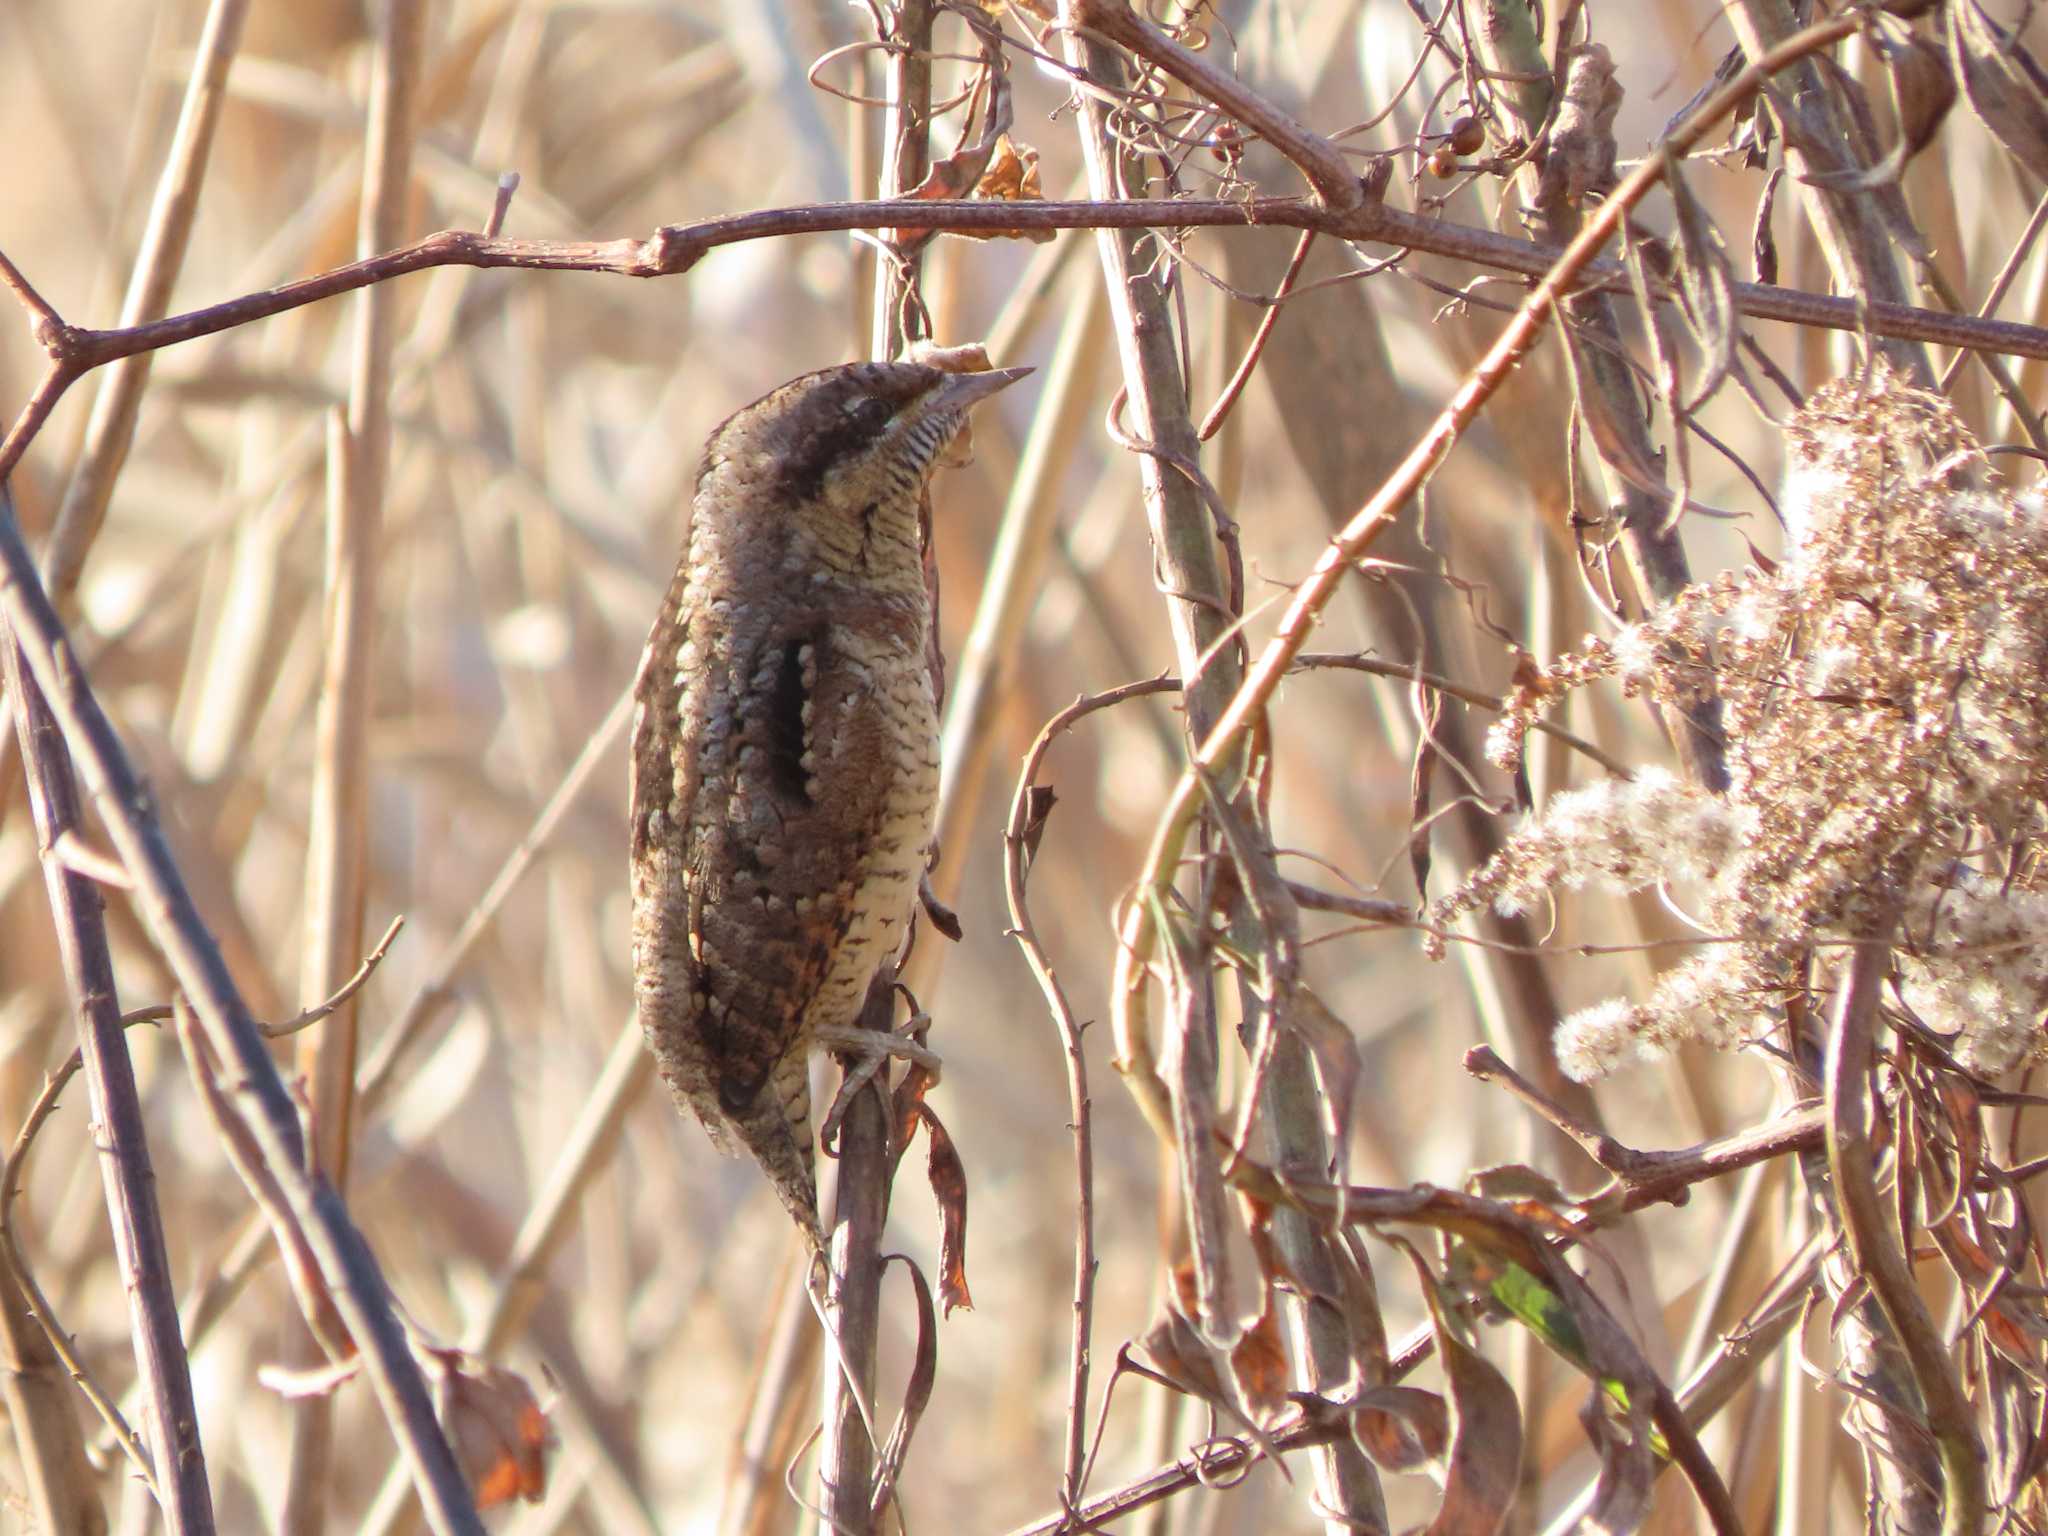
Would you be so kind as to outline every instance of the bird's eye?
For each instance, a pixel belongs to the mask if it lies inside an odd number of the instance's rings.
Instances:
[[[862,433],[877,433],[887,426],[895,413],[890,401],[871,396],[861,396],[850,402],[846,408],[849,423]]]

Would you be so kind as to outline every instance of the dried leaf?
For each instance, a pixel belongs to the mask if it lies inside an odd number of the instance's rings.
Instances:
[[[1902,164],[1925,149],[1932,141],[1940,125],[1955,102],[1957,89],[1945,52],[1933,41],[1907,31],[1899,39],[1888,38],[1880,48],[1889,69],[1902,140],[1896,151]]]
[[[1200,1400],[1228,1420],[1240,1426],[1265,1455],[1273,1459],[1283,1478],[1289,1476],[1273,1445],[1257,1418],[1247,1411],[1226,1373],[1223,1357],[1199,1334],[1188,1313],[1195,1297],[1196,1281],[1192,1267],[1183,1261],[1172,1271],[1172,1284],[1178,1303],[1169,1302],[1151,1328],[1135,1342],[1151,1359],[1159,1377],[1173,1387]],[[1264,1369],[1253,1362],[1253,1370]]]
[[[1909,159],[1927,147],[1955,101],[1956,87],[1944,51],[1937,45],[1902,29],[1898,36],[1881,27],[1868,34],[1889,72],[1900,133],[1899,142],[1877,163],[1863,170],[1809,172],[1802,179],[1809,184],[1849,193],[1870,191],[1894,185]]]
[[[1946,1076],[1941,1081],[1938,1089],[1947,1113],[1949,1131],[1956,1146],[1956,1199],[1975,1187],[1983,1168],[1984,1152],[1981,1100],[1974,1086],[1961,1076]],[[1946,1211],[1939,1217],[1930,1217],[1930,1224],[1947,1217]]]
[[[912,1142],[922,1118],[925,1096],[939,1079],[922,1062],[912,1062],[892,1093],[892,1145],[894,1161],[898,1166]]]
[[[1039,155],[1033,147],[1016,145],[1007,133],[998,136],[993,154],[969,195],[977,200],[1028,202],[1043,201],[1038,165]],[[1058,232],[1050,228],[961,230],[953,232],[968,238],[982,239],[1015,238],[1042,244],[1053,240]]]
[[[1272,1230],[1274,1206],[1250,1194],[1240,1193],[1247,1212],[1246,1228],[1257,1271],[1262,1281],[1268,1284],[1278,1283],[1300,1292],[1303,1288],[1302,1282],[1281,1251]]]
[[[930,1401],[937,1369],[937,1324],[930,1287],[918,1265],[902,1255],[891,1255],[890,1261],[902,1263],[910,1274],[917,1302],[918,1330],[912,1369],[906,1387],[903,1405],[880,1456],[874,1482],[870,1508],[880,1529],[879,1515],[888,1507],[913,1435]]]
[[[1170,988],[1176,1023],[1173,1047],[1166,1069],[1174,1136],[1174,1150],[1189,1241],[1194,1290],[1188,1310],[1209,1342],[1226,1347],[1235,1340],[1235,1321],[1229,1311],[1227,1194],[1216,1143],[1218,1058],[1213,1010],[1208,1006],[1207,977],[1194,971],[1184,937],[1176,933],[1170,938],[1177,958]]]
[[[545,1453],[553,1444],[545,1414],[523,1377],[462,1350],[415,1344],[415,1352],[434,1389],[437,1415],[479,1508],[488,1508],[518,1497],[536,1503],[545,1495]]]
[[[1640,1528],[1648,1511],[1656,1467],[1650,1458],[1633,1450],[1633,1442],[1605,1417],[1596,1398],[1588,1398],[1579,1416],[1600,1463],[1593,1502],[1581,1528],[1593,1532],[1633,1532]]]
[[[1778,277],[1778,255],[1771,223],[1777,191],[1784,178],[1782,167],[1773,167],[1768,174],[1759,200],[1753,228],[1752,250],[1756,281],[1761,284],[1776,285]]]
[[[1427,883],[1432,861],[1431,839],[1428,833],[1432,775],[1437,754],[1435,733],[1442,710],[1442,694],[1435,689],[1419,689],[1417,693],[1419,698],[1420,728],[1411,772],[1410,793],[1410,825],[1418,830],[1408,840],[1409,859],[1418,902],[1428,902]]]
[[[1293,987],[1286,1022],[1308,1047],[1314,1061],[1322,1089],[1321,1103],[1331,1146],[1341,1150],[1349,1145],[1349,1126],[1362,1066],[1358,1044],[1350,1028],[1323,1003],[1317,994],[1305,984]]]
[[[2048,76],[2017,38],[1986,16],[1977,0],[1952,0],[1947,9],[1948,37],[1956,69],[1973,108],[1997,140],[2037,179],[2048,181]]]
[[[1339,1266],[1344,1288],[1343,1305],[1354,1367],[1367,1385],[1385,1384],[1391,1377],[1390,1352],[1376,1279],[1365,1244],[1356,1227],[1346,1227],[1340,1235],[1342,1240],[1339,1252],[1350,1261]]]
[[[1180,1390],[1223,1411],[1235,1412],[1213,1351],[1199,1335],[1182,1306],[1168,1306],[1137,1342],[1160,1375]],[[1186,1272],[1190,1295],[1192,1276],[1185,1264],[1176,1267],[1176,1279]]]
[[[1449,1411],[1449,1445],[1442,1503],[1427,1529],[1428,1536],[1482,1536],[1502,1528],[1519,1488],[1523,1430],[1518,1404],[1504,1375],[1466,1342],[1427,1263],[1411,1243],[1397,1238],[1391,1241],[1411,1259],[1429,1309],[1439,1359],[1445,1374]]]
[[[1737,327],[1730,262],[1716,226],[1686,184],[1674,162],[1666,171],[1676,215],[1674,263],[1682,311],[1704,358],[1704,374],[1686,409],[1695,409],[1716,392],[1734,363]]]
[[[1683,360],[1666,320],[1666,309],[1655,301],[1646,267],[1648,255],[1654,250],[1667,272],[1670,260],[1661,243],[1643,240],[1623,229],[1623,258],[1632,293],[1650,342],[1655,364],[1655,385],[1668,417],[1675,427],[1681,423]],[[1681,445],[1686,441],[1685,431],[1674,431],[1674,440]],[[1658,488],[1661,493],[1661,473]]]
[[[1255,1323],[1241,1335],[1229,1354],[1230,1371],[1243,1401],[1254,1415],[1267,1422],[1288,1401],[1289,1375],[1287,1356],[1280,1324],[1277,1292],[1269,1285],[1264,1309]]]
[[[1581,416],[1591,432],[1597,452],[1618,477],[1644,493],[1661,499],[1670,495],[1660,464],[1640,456],[1634,438],[1615,418],[1615,409],[1593,370],[1589,345],[1580,339],[1577,327],[1568,323],[1560,325],[1566,340],[1576,404]],[[1639,406],[1631,399],[1627,408],[1639,412]]]
[[[1027,874],[1035,861],[1044,830],[1058,798],[1052,786],[1033,785],[1026,792],[1025,821],[1020,838],[1023,850],[1023,865]]]
[[[1450,1418],[1448,1406],[1439,1394],[1415,1387],[1381,1386],[1365,1389],[1351,1405],[1353,1437],[1365,1454],[1385,1472],[1407,1473],[1433,1463],[1441,1463],[1450,1442]]]
[[[941,1234],[939,1290],[942,1312],[947,1317],[957,1308],[973,1309],[965,1271],[968,1195],[964,1166],[949,1135],[939,1118],[929,1107],[920,1103],[918,1112],[929,1137],[928,1177],[941,1216]]]

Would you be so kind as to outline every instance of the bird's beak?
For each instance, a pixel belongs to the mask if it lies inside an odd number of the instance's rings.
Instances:
[[[973,372],[950,373],[924,398],[923,411],[930,413],[965,413],[970,407],[1032,372],[1029,366]]]

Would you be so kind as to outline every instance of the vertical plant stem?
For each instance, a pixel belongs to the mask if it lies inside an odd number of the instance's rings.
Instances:
[[[1181,675],[1189,744],[1206,739],[1243,676],[1237,650],[1223,641],[1236,620],[1211,509],[1191,475],[1201,458],[1177,351],[1168,291],[1152,273],[1157,236],[1138,231],[1102,229],[1096,237],[1123,374],[1128,432],[1137,441],[1139,473],[1159,584],[1164,591]],[[1296,914],[1283,894],[1266,914],[1272,931],[1263,930],[1240,893],[1230,914],[1236,942],[1269,961],[1271,993],[1263,998],[1241,980],[1244,1018],[1278,1034],[1256,1093],[1274,1155],[1285,1166],[1326,1179],[1331,1159],[1314,1067],[1289,1028],[1281,998],[1292,985]],[[1333,1535],[1386,1530],[1387,1516],[1377,1475],[1357,1447],[1343,1441],[1317,1452],[1317,1496]],[[1353,1375],[1348,1333],[1341,1315],[1297,1297],[1290,1311],[1298,1379],[1311,1392]],[[1100,94],[1083,93],[1078,118],[1091,198],[1104,202],[1125,196],[1124,162]],[[1326,1236],[1297,1212],[1276,1213],[1274,1239],[1305,1290],[1343,1294]],[[1283,891],[1253,797],[1239,768],[1219,767],[1217,794],[1236,805],[1249,831],[1232,852],[1263,867],[1242,871],[1242,882],[1269,892]],[[1096,38],[1069,30],[1065,40],[1068,63],[1113,92],[1126,80],[1120,53]],[[1212,1009],[1182,1009],[1188,1027],[1200,1029]],[[1061,22],[1070,29],[1076,21],[1074,0],[1062,0]],[[1191,1233],[1208,1226],[1190,1198]],[[1213,1145],[1182,1150],[1213,1159]],[[1183,1059],[1213,1058],[1213,1042],[1206,1049]],[[1206,972],[1191,983],[1208,986]]]
[[[899,197],[921,184],[930,166],[929,142],[932,89],[931,36],[937,9],[932,0],[896,0],[882,10],[890,19],[890,45],[885,68],[885,98],[889,103],[883,126],[883,157],[878,196]],[[915,294],[921,251],[898,251],[891,245],[894,261],[883,261],[877,274],[871,355],[884,361],[899,356],[909,337],[903,324],[905,300]]]
[[[325,997],[351,973],[361,952],[367,888],[369,740],[374,703],[379,546],[390,449],[389,407],[397,296],[391,285],[372,285],[356,295],[347,420],[330,430],[324,675],[318,710],[307,860],[302,991]],[[405,234],[423,22],[419,0],[386,0],[377,10],[357,245],[360,256],[392,248]],[[338,1192],[347,1191],[358,1012],[351,1001],[322,1030],[301,1040],[296,1058],[310,1095],[312,1156]],[[281,1528],[291,1536],[319,1536],[326,1523],[331,1401],[318,1395],[303,1402],[295,1416]],[[293,1355],[303,1365],[320,1359],[317,1344],[301,1334]]]
[[[828,1293],[824,1318],[834,1337],[826,1353],[823,1441],[820,1451],[821,1504],[826,1519],[837,1536],[857,1536],[880,1528],[881,1512],[872,1509],[877,1453],[872,1422],[882,1275],[880,1240],[888,1212],[892,1129],[884,1071],[846,1107],[839,1133],[833,1212],[828,1230]],[[920,184],[929,165],[932,30],[937,11],[933,0],[897,0],[877,10],[889,28],[880,195],[894,197]],[[892,245],[877,265],[871,351],[878,360],[898,357],[915,334],[906,322],[917,303],[918,254]],[[893,1022],[896,963],[892,955],[872,978],[859,1024],[886,1032]],[[920,507],[927,583],[934,622],[928,644],[934,699],[943,698],[943,670],[937,639],[937,567],[930,545],[929,502]]]
[[[79,832],[79,804],[68,752],[42,695],[29,677],[11,634],[3,640],[5,678],[40,846],[59,952],[78,1017],[80,1048],[93,1111],[94,1137],[112,1225],[114,1249],[128,1301],[143,1408],[144,1433],[164,1501],[162,1517],[173,1536],[209,1536],[214,1529],[211,1498],[137,1086],[122,1029],[99,887],[68,868],[53,849]]]
[[[1874,1039],[1891,950],[1884,942],[1866,942],[1853,948],[1829,1034],[1826,1064],[1827,1157],[1843,1232],[1855,1273],[1866,1282],[1902,1351],[1936,1446],[1942,1473],[1942,1536],[1974,1536],[1984,1528],[1986,1505],[1984,1457],[1973,1414],[1956,1375],[1951,1352],[1927,1312],[1900,1241],[1892,1234],[1877,1187],[1871,1139],[1879,1124],[1871,1079],[1875,1058]]]
[[[226,79],[239,45],[249,0],[212,0],[203,26],[179,116],[120,317],[120,325],[129,326],[164,317],[185,256],[226,90]],[[107,369],[89,419],[83,451],[65,491],[45,559],[49,589],[60,605],[70,602],[88,552],[103,523],[114,487],[131,445],[153,355],[146,352],[123,359]]]
[[[0,1251],[0,1403],[5,1407],[24,1480],[27,1515],[36,1529],[87,1536],[107,1536],[107,1517],[93,1479],[73,1401],[73,1387],[47,1336],[31,1315],[28,1302],[4,1251]],[[12,1169],[0,1164],[0,1183],[12,1176]]]
[[[879,1512],[872,1509],[877,1448],[871,1434],[879,1332],[882,1261],[879,1239],[887,1217],[891,1179],[890,1110],[882,1087],[886,1075],[878,1072],[845,1110],[839,1139],[835,1207],[830,1233],[830,1285],[826,1315],[834,1331],[837,1349],[827,1348],[827,1411],[820,1457],[823,1511],[837,1536],[861,1536],[884,1528]],[[859,1024],[865,1029],[889,1030],[895,1007],[895,967],[887,961],[872,979]]]

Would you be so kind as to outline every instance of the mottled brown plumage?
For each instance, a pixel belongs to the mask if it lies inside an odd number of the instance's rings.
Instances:
[[[919,542],[919,504],[936,459],[972,404],[1025,372],[953,373],[918,364],[857,363],[799,377],[726,420],[707,443],[682,557],[647,644],[636,684],[631,800],[634,969],[640,1018],[665,1080],[723,1151],[748,1150],[813,1243],[818,1239],[807,1063],[814,1033],[853,1024],[873,970],[893,948],[914,903],[930,837],[938,782],[938,729],[926,652],[931,620]]]

